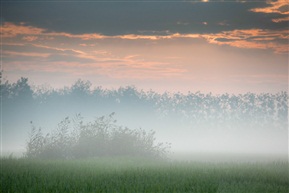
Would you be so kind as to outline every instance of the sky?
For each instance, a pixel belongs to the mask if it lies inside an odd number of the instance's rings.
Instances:
[[[259,1],[245,0],[214,0],[192,1],[170,0],[148,1],[142,0],[118,1],[75,1],[28,1],[2,0],[1,5],[1,57],[3,74],[5,79],[13,82],[22,77],[27,77],[32,85],[49,85],[56,88],[72,85],[78,79],[90,81],[94,86],[101,86],[105,88],[117,88],[121,86],[133,85],[140,89],[148,90],[152,89],[157,92],[181,92],[196,91],[217,93],[275,92],[288,91],[289,10],[288,1],[284,0]]]

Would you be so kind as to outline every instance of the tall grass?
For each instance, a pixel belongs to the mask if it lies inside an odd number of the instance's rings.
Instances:
[[[113,158],[100,158],[80,160],[39,160],[23,159],[1,158],[1,192],[69,192],[154,192],[199,192],[214,193],[220,192],[237,193],[259,192],[261,193],[288,192],[289,185],[288,174],[288,163],[283,162],[261,163],[212,163],[190,162],[168,162],[138,159],[124,158],[119,159]]]

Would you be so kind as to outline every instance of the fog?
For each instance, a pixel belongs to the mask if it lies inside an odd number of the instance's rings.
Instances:
[[[72,120],[80,113],[84,123],[92,122],[96,119],[103,116],[107,117],[112,113],[117,125],[135,129],[141,128],[147,131],[155,131],[155,143],[162,142],[172,143],[168,156],[173,159],[205,161],[213,161],[224,160],[239,161],[246,160],[261,161],[283,159],[288,159],[288,92],[258,94],[252,93],[234,95],[225,93],[221,95],[215,95],[197,92],[184,94],[180,93],[157,93],[153,91],[146,92],[132,86],[122,87],[115,90],[104,89],[97,85],[92,85],[88,82],[79,80],[69,87],[57,90],[48,87],[36,85],[30,85],[28,79],[22,78],[15,83],[1,82],[2,102],[2,127],[1,156],[9,155],[20,156],[26,151],[29,135],[33,126],[37,128],[41,127],[43,134],[51,133],[61,121],[68,117]]]

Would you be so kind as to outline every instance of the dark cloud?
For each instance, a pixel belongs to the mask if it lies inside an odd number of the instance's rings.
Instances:
[[[219,42],[231,42],[235,40],[224,38],[216,38],[215,40]]]
[[[132,2],[128,1],[124,2],[111,1],[101,2],[81,2],[77,1],[61,2],[19,2],[7,1],[2,3],[3,7],[3,20],[16,23],[25,22],[26,24],[46,29],[57,32],[66,32],[74,34],[93,33],[100,33],[106,35],[137,34],[153,34],[157,32],[168,33],[217,33],[223,31],[238,29],[249,29],[254,28],[275,30],[288,28],[288,22],[273,22],[272,19],[280,18],[279,13],[272,13],[270,14],[250,11],[251,9],[261,7],[267,7],[266,1],[249,2],[245,3],[235,2],[214,2],[204,3],[180,2],[176,1],[168,2],[154,1],[146,2],[142,1]]]

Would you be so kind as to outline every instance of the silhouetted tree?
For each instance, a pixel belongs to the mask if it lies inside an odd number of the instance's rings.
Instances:
[[[44,137],[41,129],[37,129],[33,126],[27,145],[27,149],[26,156],[30,158],[81,158],[107,156],[134,156],[152,158],[165,158],[167,152],[170,147],[168,143],[160,143],[156,144],[154,135],[156,134],[153,131],[147,132],[141,129],[133,130],[115,125],[116,121],[113,117],[113,113],[106,117],[103,116],[95,119],[96,121],[83,124],[82,118],[79,114],[73,121],[73,128],[70,127],[71,120],[67,117],[63,121],[59,123],[57,129]]]

